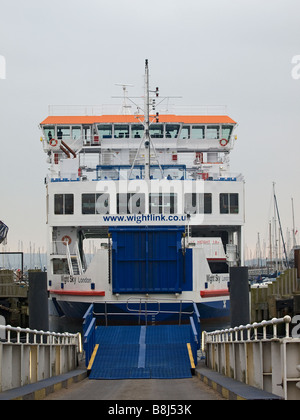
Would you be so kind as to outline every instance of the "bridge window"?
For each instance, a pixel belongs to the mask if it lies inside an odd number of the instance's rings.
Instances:
[[[142,138],[144,134],[144,126],[140,124],[135,124],[131,125],[131,137],[134,138]]]
[[[164,126],[163,124],[152,124],[150,127],[150,136],[153,138],[163,138]]]
[[[112,138],[112,126],[111,124],[108,124],[104,125],[98,125],[98,130],[100,138],[103,139]]]
[[[57,138],[60,140],[65,140],[70,138],[71,133],[70,126],[58,126],[57,134]]]
[[[82,194],[82,214],[109,214],[110,210],[109,203],[109,194],[105,193],[103,194]]]
[[[188,214],[211,214],[212,212],[212,194],[210,193],[186,193],[185,196],[185,213]]]
[[[166,124],[166,138],[177,138],[178,136],[179,128],[180,130],[180,125],[178,124]]]
[[[239,199],[238,194],[234,193],[235,194],[221,193],[220,196],[220,213],[223,214],[235,214],[239,213]]]
[[[83,135],[84,143],[87,144],[91,141],[92,135],[92,130],[90,125],[84,125],[83,128]]]
[[[55,194],[54,197],[54,211],[55,215],[60,215],[64,214],[65,215],[69,215],[74,214],[74,195],[72,194]]]
[[[228,140],[229,140],[233,129],[233,126],[229,126],[229,125],[227,126],[222,126],[222,138],[224,138]]]
[[[117,214],[144,214],[145,212],[145,194],[137,193],[119,193],[121,194],[117,194]]]
[[[81,132],[81,126],[72,126],[72,139],[76,140],[80,139],[82,135]]]
[[[155,194],[150,194],[149,207],[149,212],[152,214],[173,214],[177,213],[177,194],[171,193],[163,194],[165,193],[159,193],[157,194],[153,193]]]
[[[55,138],[55,127],[53,126],[45,126],[44,129],[45,136],[48,142],[50,142],[50,140]]]
[[[189,139],[190,137],[190,126],[188,125],[184,125],[181,130],[180,137],[180,139]]]
[[[206,134],[206,138],[209,139],[218,139],[219,137],[219,126],[207,126]]]
[[[205,126],[195,125],[196,126],[192,126],[191,138],[194,139],[204,139],[205,137]]]
[[[114,138],[129,138],[129,125],[116,125],[118,124],[114,125]]]

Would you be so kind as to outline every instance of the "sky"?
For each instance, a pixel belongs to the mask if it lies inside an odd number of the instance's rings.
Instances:
[[[229,116],[238,122],[236,147],[231,154],[231,170],[245,175],[246,210],[245,241],[248,249],[255,249],[258,235],[267,241],[269,220],[273,217],[271,201],[274,181],[283,231],[292,228],[291,197],[294,202],[296,228],[300,228],[299,160],[300,156],[300,71],[296,65],[300,60],[300,2],[295,0],[52,0],[0,0],[0,217],[9,227],[8,248],[17,251],[22,240],[25,251],[31,242],[37,249],[46,247],[45,178],[47,171],[46,156],[41,148],[39,124],[48,114],[48,105],[69,104],[106,104],[116,102],[110,97],[122,94],[116,83],[134,84],[130,94],[143,95],[144,60],[149,59],[151,85],[160,87],[161,95],[182,96],[175,105],[226,105]]]

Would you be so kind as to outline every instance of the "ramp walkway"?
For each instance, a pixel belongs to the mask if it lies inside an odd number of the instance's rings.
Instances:
[[[113,326],[103,325],[96,327],[96,320],[93,303],[84,316],[84,347],[86,355],[86,365],[90,379],[163,379],[190,378],[195,371],[195,361],[197,364],[197,351],[200,347],[200,318],[196,305],[193,305],[193,309],[189,318],[189,324],[167,325],[143,325]],[[153,313],[147,311],[148,315]]]
[[[190,325],[160,325],[158,326],[123,326],[97,327],[96,332],[96,349],[93,361],[90,367],[91,371],[89,377],[91,379],[164,379],[187,378],[192,376],[191,369],[191,361],[189,353],[188,344],[190,340]]]

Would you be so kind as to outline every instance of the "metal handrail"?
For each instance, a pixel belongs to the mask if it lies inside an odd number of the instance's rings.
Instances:
[[[43,337],[47,338],[47,344],[54,344],[65,345],[76,344],[81,351],[81,333],[74,334],[68,333],[59,333],[47,331],[39,330],[33,330],[28,328],[14,327],[10,325],[0,325],[0,330],[4,330],[7,334],[7,337],[4,341],[11,344],[20,344],[24,343],[24,340],[21,339],[21,333],[25,335],[25,344],[30,344],[30,335],[33,335],[33,344],[44,344]],[[16,340],[12,341],[11,332],[16,332]],[[39,335],[39,340],[37,339]]]
[[[217,330],[209,333],[203,332],[204,337],[206,342],[214,343],[233,342],[233,341],[238,342],[251,341],[251,329],[254,333],[254,340],[257,341],[258,339],[258,329],[261,328],[263,329],[263,334],[262,336],[263,340],[267,340],[267,327],[272,325],[273,329],[273,335],[270,340],[278,339],[277,328],[278,324],[285,324],[285,338],[289,338],[289,325],[291,321],[291,317],[288,315],[282,318],[274,318],[268,321],[265,320],[259,323],[248,324],[233,328],[222,330]],[[247,331],[247,339],[244,338],[243,331]]]
[[[179,324],[181,324],[182,315],[186,315],[190,316],[195,313],[194,305],[194,301],[190,300],[182,300],[168,299],[166,298],[158,300],[154,300],[143,298],[131,297],[126,300],[122,301],[112,301],[98,302],[103,303],[105,308],[104,312],[97,312],[93,311],[93,316],[104,316],[106,321],[107,326],[108,316],[116,316],[122,314],[122,316],[136,316],[136,314],[139,314],[139,320],[142,315],[146,317],[146,324],[148,316],[155,316],[159,314],[179,314]],[[116,303],[121,304],[125,304],[128,311],[128,313],[120,312],[107,312],[107,305],[115,305]],[[180,305],[180,310],[177,311],[173,310],[162,310],[160,305],[164,303],[175,303]],[[192,311],[183,311],[182,304],[188,304],[192,305],[193,309]],[[137,301],[133,304],[139,305],[139,308],[135,309],[128,306],[130,303],[129,301],[135,300]],[[152,304],[158,304],[158,310],[149,310],[148,306]],[[143,304],[146,306],[142,309]]]

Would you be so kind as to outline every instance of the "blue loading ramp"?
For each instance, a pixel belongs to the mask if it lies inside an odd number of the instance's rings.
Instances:
[[[191,329],[190,325],[160,325],[156,326],[114,326],[108,327],[100,326],[95,329],[95,344],[89,379],[149,379],[151,378],[162,379],[188,378],[192,376],[191,369],[191,361],[187,345],[191,340]]]

